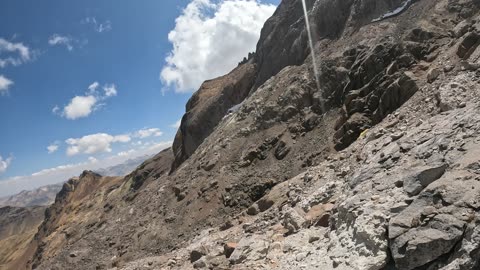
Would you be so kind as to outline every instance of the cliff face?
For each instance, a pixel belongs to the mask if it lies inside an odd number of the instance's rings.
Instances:
[[[320,89],[317,88],[307,45],[300,1],[285,0],[264,27],[254,58],[223,77],[205,82],[190,100],[172,151],[167,150],[150,159],[124,178],[106,178],[86,173],[60,193],[35,239],[38,243],[33,265],[39,269],[106,269],[115,267],[119,269],[370,269],[477,269],[480,258],[478,235],[478,174],[480,126],[480,103],[479,86],[480,49],[479,0],[351,0],[326,0],[308,1],[309,16],[314,25],[315,53],[320,63]]]
[[[227,112],[231,108],[240,103],[246,98],[253,84],[255,77],[255,65],[250,62],[240,65],[227,75],[208,81],[204,82],[198,91],[194,93],[186,105],[186,112],[181,121],[181,125],[177,133],[172,147],[175,157],[175,161],[172,166],[172,171],[178,167],[189,157],[193,154],[197,148],[210,134]]]
[[[204,83],[187,104],[186,113],[183,117],[173,145],[175,160],[172,171],[181,165],[195,150],[213,130],[230,108],[242,102],[249,93],[253,93],[270,78],[286,67],[303,64],[309,53],[307,36],[301,1],[297,0],[284,0],[279,6],[271,18],[267,20],[262,30],[255,55],[247,65],[240,65],[229,74]],[[335,0],[317,1],[307,1],[307,6],[311,11],[309,17],[312,25],[313,37],[326,47],[328,42],[342,39],[342,35],[349,37],[363,26],[378,18],[401,5],[403,1],[399,0],[391,1],[366,1],[339,1]]]

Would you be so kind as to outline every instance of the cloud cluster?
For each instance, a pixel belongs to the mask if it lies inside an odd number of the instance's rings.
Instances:
[[[193,0],[176,20],[175,28],[169,33],[168,38],[174,48],[165,60],[166,64],[161,71],[160,78],[164,84],[169,88],[173,87],[178,92],[196,91],[204,80],[211,79],[229,72],[250,52],[254,51],[264,22],[272,15],[275,9],[274,5],[260,3],[255,0],[226,0],[222,1],[202,0]]]
[[[103,88],[106,97],[112,97],[117,95],[117,91],[115,85],[113,84],[108,84],[103,87]]]
[[[14,84],[14,82],[7,78],[2,75],[0,75],[0,95],[5,95],[7,94],[10,87],[10,86]]]
[[[125,143],[130,142],[133,138],[137,138],[142,139],[153,137],[158,137],[163,135],[163,133],[160,129],[156,128],[144,128],[146,129],[141,129],[134,132],[125,134],[117,135],[112,135],[105,133],[100,133],[87,135],[80,138],[70,138],[64,141],[68,146],[66,152],[67,156],[73,156],[79,154],[94,154],[104,152],[112,152],[112,143]],[[58,150],[59,146],[59,142],[57,142],[47,147],[48,152],[52,153]]]
[[[3,159],[1,155],[0,158],[0,173],[1,173],[5,172],[10,165],[12,160],[12,157],[6,158],[8,159]]]
[[[84,154],[94,154],[100,152],[112,152],[111,145],[112,143],[121,142],[123,143],[128,142],[132,139],[127,135],[122,135],[114,136],[104,133],[98,133],[89,135],[79,138],[71,138],[66,140],[67,145],[69,145],[66,152],[68,156],[71,156],[83,153]]]
[[[164,133],[157,128],[151,128],[147,129],[142,129],[138,131],[135,133],[135,137],[142,138],[140,139],[151,137],[158,137],[162,135]]]
[[[108,20],[107,20],[102,23],[97,21],[98,20],[94,17],[88,17],[83,20],[82,19],[82,23],[87,24],[91,24],[94,28],[95,31],[99,33],[107,32],[113,29],[110,21]]]
[[[97,102],[97,98],[94,96],[75,96],[70,102],[64,109],[64,115],[67,119],[74,120],[78,118],[81,118],[86,117],[91,114],[94,109]]]
[[[61,110],[59,106],[56,105],[52,110],[53,114],[58,114],[70,120],[73,120],[81,118],[87,117],[101,106],[100,102],[117,95],[117,90],[115,84],[106,84],[102,87],[103,91],[99,91],[100,85],[98,82],[94,82],[90,85],[89,85],[84,95],[74,96],[67,105]]]
[[[0,37],[0,68],[3,68],[9,65],[16,66],[20,65],[31,60],[32,55],[31,54],[30,48],[26,46],[22,43],[17,43],[11,42]]]
[[[13,66],[17,66],[29,61],[32,59],[32,54],[30,48],[22,43],[11,42],[3,38],[0,38],[0,68],[4,68],[9,65]],[[0,73],[0,96],[8,94],[8,89],[15,83]]]
[[[47,150],[49,154],[51,154],[55,152],[59,149],[59,142],[55,142],[51,144],[52,145],[47,146]]]
[[[48,41],[49,45],[54,46],[62,45],[66,47],[68,51],[72,51],[73,49],[73,39],[70,37],[64,36],[57,34],[53,34],[49,39]]]

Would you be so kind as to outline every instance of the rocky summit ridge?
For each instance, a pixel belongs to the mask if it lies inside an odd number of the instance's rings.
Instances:
[[[226,75],[204,83],[189,101],[172,148],[163,151],[146,161],[125,177],[105,177],[89,171],[67,182],[45,213],[45,217],[33,239],[23,249],[23,267],[37,269],[306,269],[373,270],[388,269],[411,270],[447,270],[480,269],[480,0],[306,0],[315,40],[314,52],[319,60],[320,91],[316,86],[300,0],[283,0],[262,30],[255,54]]]

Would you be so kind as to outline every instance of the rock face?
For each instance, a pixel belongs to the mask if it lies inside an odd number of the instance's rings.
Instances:
[[[301,1],[297,0],[284,0],[280,5],[272,17],[266,22],[257,46],[257,52],[252,60],[240,66],[227,75],[204,83],[188,102],[186,108],[186,113],[183,117],[173,145],[175,161],[172,167],[172,171],[181,165],[197,148],[213,130],[231,107],[240,103],[246,98],[249,92],[254,92],[270,78],[280,72],[284,67],[303,64],[308,54],[306,34]],[[307,5],[313,10],[311,17],[313,21],[315,36],[320,37],[324,40],[338,38],[346,28],[351,31],[381,14],[398,5],[402,1],[340,1],[336,0],[318,1],[309,0]],[[361,80],[353,83],[354,90],[358,89],[378,72],[385,69],[401,52],[391,53],[392,48],[387,46],[381,54],[376,51],[367,54],[361,51],[369,48],[362,47],[357,50],[346,52],[359,55],[358,63],[352,62],[348,65],[358,65],[354,69],[351,77]],[[397,97],[393,98],[384,102],[389,102],[384,109],[394,109],[400,105],[417,90],[407,78],[394,82],[398,78],[377,78],[379,84],[399,84],[395,90],[395,85],[391,85],[387,91],[398,91]],[[367,121],[359,125],[358,120],[347,123],[349,130],[358,129],[353,136],[358,135],[361,131],[372,124]],[[410,65],[415,61],[410,54],[401,55],[399,63],[394,63],[396,69]],[[346,147],[354,139],[345,137],[344,142],[339,142],[338,148]],[[380,98],[377,94],[365,99],[371,103]],[[376,62],[375,57],[387,58]],[[380,46],[373,50],[383,50]],[[369,88],[380,86],[375,84]],[[362,72],[369,72],[368,76]],[[357,68],[363,69],[358,72]]]
[[[412,1],[354,0],[350,1],[328,0],[307,1],[310,19],[314,22],[315,50],[319,63],[320,90],[317,86],[307,45],[300,0],[285,0],[265,25],[254,57],[225,76],[205,83],[189,102],[172,150],[167,150],[147,161],[125,177],[107,178],[88,172],[67,182],[52,206],[46,212],[46,218],[30,245],[36,254],[31,260],[35,269],[258,269],[421,270],[478,269],[480,260],[479,200],[480,196],[480,76],[475,66],[480,62],[480,50],[475,38],[480,31],[480,2],[467,0],[424,0]]]
[[[242,102],[248,94],[253,84],[255,77],[255,65],[250,62],[248,62],[239,66],[227,75],[208,81],[204,82],[198,91],[191,97],[186,106],[186,113],[182,118],[179,130],[177,132],[173,145],[173,149],[175,160],[172,166],[172,171],[181,165],[183,161],[190,157],[197,148],[212,131],[226,114],[230,108]]]

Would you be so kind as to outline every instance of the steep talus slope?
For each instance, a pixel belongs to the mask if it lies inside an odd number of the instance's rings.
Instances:
[[[33,240],[30,244],[35,251],[32,259],[28,262],[29,266],[36,268],[41,260],[47,261],[53,257],[67,261],[64,262],[72,263],[72,261],[64,258],[73,258],[77,255],[70,254],[64,255],[65,246],[71,242],[78,243],[84,234],[88,234],[90,230],[95,230],[102,225],[102,211],[98,211],[104,206],[102,204],[114,189],[120,185],[122,178],[118,177],[105,177],[90,171],[85,171],[77,178],[72,178],[65,183],[60,191],[57,195],[55,201],[45,212],[45,218],[39,228]]]
[[[142,228],[139,224],[155,218],[156,205],[152,202],[140,204],[136,199],[137,195],[148,201],[157,196],[145,193],[142,188],[149,185],[151,181],[160,181],[167,175],[174,158],[170,147],[142,163],[136,170],[124,177],[105,177],[90,171],[86,171],[77,178],[73,178],[66,182],[56,198],[55,203],[47,209],[44,220],[29,248],[34,250],[33,256],[25,260],[27,268],[42,269],[76,269],[80,267],[85,269],[106,268],[119,263],[115,256],[127,258],[130,254],[126,254],[129,248],[136,249],[134,245],[135,231]],[[137,254],[145,254],[143,250],[137,250]],[[153,194],[158,191],[152,189]]]
[[[22,256],[26,250],[29,242],[31,241],[43,219],[44,213],[46,207],[41,206],[27,207],[12,207],[8,206],[0,208],[0,269],[18,269],[17,266],[22,263]]]
[[[189,269],[193,268],[230,269],[473,269],[478,266],[477,205],[479,111],[478,86],[479,48],[478,1],[456,0],[417,0],[396,16],[375,20],[403,5],[404,1],[362,0],[354,1],[326,0],[309,1],[310,18],[316,22],[316,53],[320,61],[320,91],[316,88],[299,1],[285,0],[266,24],[254,58],[225,77],[207,82],[191,100],[174,146],[175,166],[168,176],[173,153],[169,150],[146,162],[123,179],[91,178],[106,184],[99,188],[70,190],[67,197],[77,199],[59,200],[49,211],[52,215],[44,223],[36,238],[39,243],[33,265],[41,269],[109,269]],[[197,129],[210,114],[215,115],[204,129]],[[236,88],[239,95],[225,103]],[[228,112],[228,108],[238,103],[242,104]],[[224,104],[218,111],[214,108],[217,103]],[[278,51],[280,62],[271,51]]]

